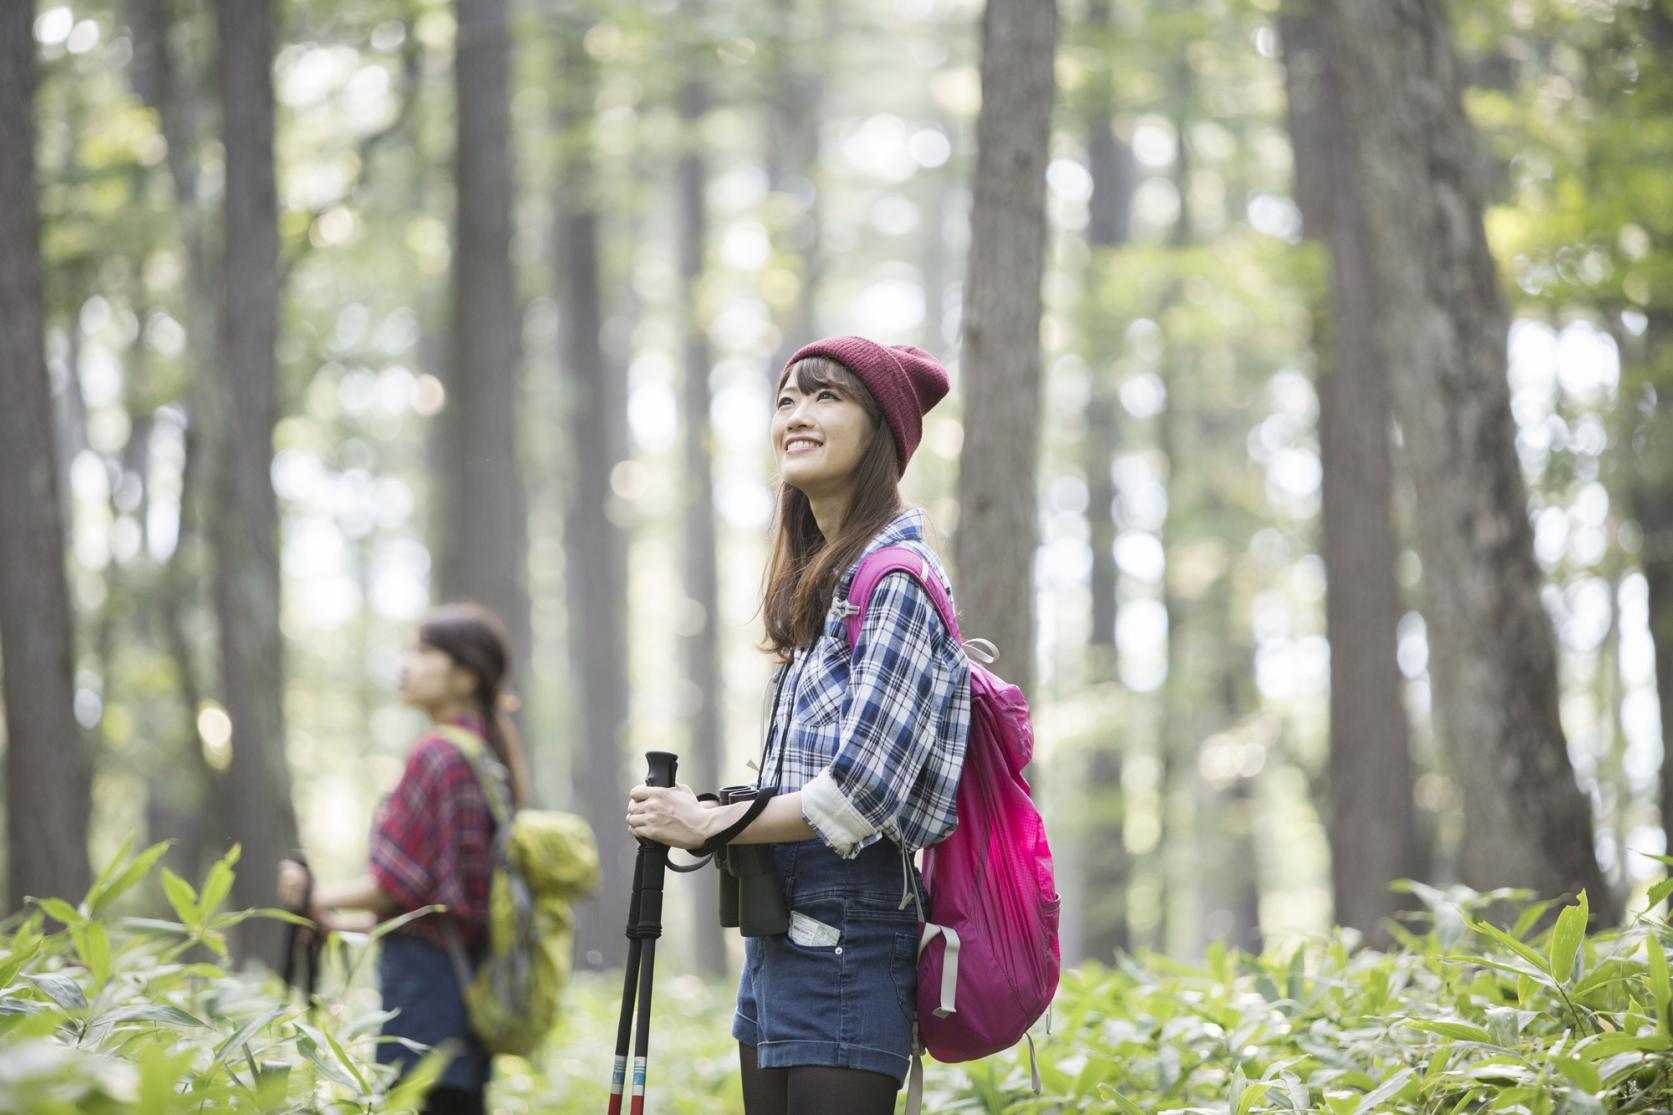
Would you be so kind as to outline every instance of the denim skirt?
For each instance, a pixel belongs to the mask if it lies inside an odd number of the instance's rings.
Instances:
[[[382,940],[377,972],[385,1011],[400,1011],[382,1026],[385,1039],[395,1037],[432,1047],[451,1041],[454,1053],[437,1086],[478,1091],[487,1085],[492,1060],[471,1031],[454,962],[446,950],[418,937],[395,932]],[[404,1075],[423,1055],[401,1042],[385,1040],[377,1044],[377,1062],[396,1065]]]
[[[757,1064],[765,1069],[812,1065],[861,1069],[892,1076],[900,1086],[910,1067],[915,1011],[918,926],[916,905],[901,901],[920,880],[905,878],[901,853],[891,841],[879,840],[851,860],[843,860],[819,840],[773,845],[775,868],[792,919],[788,933],[748,939],[732,1032],[739,1042],[755,1047]]]

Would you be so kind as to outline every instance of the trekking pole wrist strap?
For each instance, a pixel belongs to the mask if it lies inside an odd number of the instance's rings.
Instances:
[[[757,818],[776,794],[776,788],[767,788],[758,791],[741,817],[725,829],[712,837],[693,852],[697,855],[710,854],[732,842]]]

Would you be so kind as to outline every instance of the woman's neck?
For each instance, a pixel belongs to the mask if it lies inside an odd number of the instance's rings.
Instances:
[[[446,724],[467,717],[480,716],[479,710],[467,702],[450,702],[424,710],[434,725]]]
[[[808,495],[809,504],[818,529],[827,543],[833,541],[840,530],[850,504],[850,491],[845,488],[834,492]]]

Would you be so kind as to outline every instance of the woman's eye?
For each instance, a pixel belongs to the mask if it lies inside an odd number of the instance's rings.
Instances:
[[[824,389],[819,392],[817,397],[820,399],[829,399],[835,401],[841,399],[835,392],[828,389]]]
[[[777,405],[780,409],[792,402],[792,401],[788,395],[779,397]]]

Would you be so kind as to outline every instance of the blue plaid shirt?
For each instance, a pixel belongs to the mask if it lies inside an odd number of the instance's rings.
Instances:
[[[886,835],[908,853],[934,844],[949,835],[955,826],[955,794],[962,767],[970,717],[969,663],[964,650],[945,628],[930,597],[906,572],[892,572],[879,582],[866,608],[858,641],[850,653],[846,632],[848,593],[859,562],[843,574],[819,638],[809,647],[798,648],[776,678],[775,704],[762,771],[763,784],[770,782],[783,746],[785,759],[779,792],[802,791],[802,814],[821,840],[847,859]],[[923,512],[911,509],[896,517],[867,547],[865,554],[896,545],[921,554],[944,586],[948,580],[937,556],[923,540]]]

